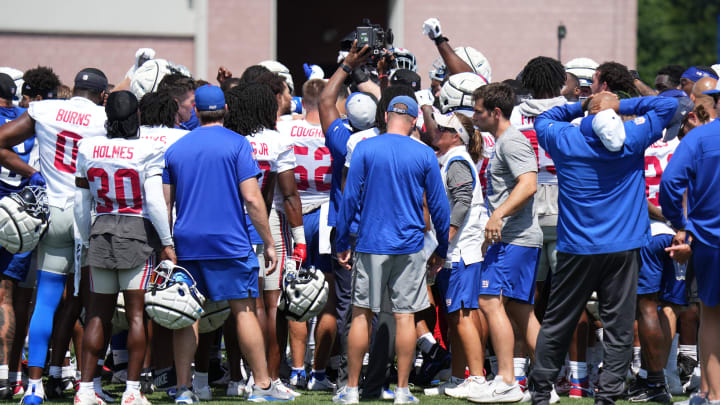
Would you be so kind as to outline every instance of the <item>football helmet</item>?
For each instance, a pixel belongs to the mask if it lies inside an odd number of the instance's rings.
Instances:
[[[450,76],[443,85],[440,91],[440,108],[442,113],[445,114],[459,109],[472,110],[473,108],[472,93],[478,88],[487,84],[487,80],[482,76],[471,72],[464,72]]]
[[[47,229],[49,213],[48,201],[45,188],[41,186],[26,186],[25,188],[0,199],[0,245],[13,254],[28,252],[35,248]]]
[[[288,68],[280,62],[272,60],[266,60],[257,64],[263,66],[272,72],[278,74],[284,78],[288,86],[291,93],[293,93],[294,89],[294,85],[292,76]]]
[[[594,74],[598,66],[598,63],[589,58],[582,57],[573,59],[566,63],[565,68],[566,72],[573,73],[580,81],[580,86],[589,86],[592,82]]]
[[[469,46],[467,47],[458,47],[454,49],[454,52],[465,62],[472,68],[475,73],[482,76],[488,84],[491,80],[492,67],[486,57],[482,53],[475,49]]]
[[[319,314],[326,304],[328,297],[328,284],[321,272],[312,267],[308,269],[302,268],[298,270],[288,270],[282,280],[282,291],[278,306],[278,310],[284,313],[287,319],[299,322],[304,322]]]
[[[396,65],[396,69],[407,69],[417,73],[417,65],[416,58],[409,50],[402,48],[393,48],[392,52],[395,58]]]
[[[145,62],[135,71],[130,84],[130,90],[139,100],[147,93],[153,92],[157,90],[159,84],[166,75],[174,73],[179,73],[187,77],[191,77],[189,70],[184,66],[175,64],[164,59],[150,59]]]
[[[227,300],[223,300],[221,301],[208,301],[204,308],[204,312],[199,322],[199,333],[206,333],[211,332],[221,327],[228,317],[231,311]]]
[[[446,76],[447,68],[442,58],[439,57],[435,59],[429,72],[429,76],[431,80],[436,80],[442,82]]]
[[[203,306],[206,298],[197,290],[196,283],[191,274],[186,269],[175,265],[170,260],[163,260],[152,272],[148,289],[145,295],[145,310],[152,319],[159,324],[169,329],[181,329],[191,325],[200,319],[204,313]]]

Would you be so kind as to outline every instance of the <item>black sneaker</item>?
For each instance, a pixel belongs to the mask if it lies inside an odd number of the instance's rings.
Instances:
[[[662,384],[658,386],[648,386],[642,391],[628,398],[628,402],[654,402],[668,404],[672,403],[672,397],[668,391],[665,385],[666,384]]]
[[[698,361],[690,357],[683,354],[679,354],[677,360],[677,366],[679,371],[679,375],[682,383],[685,383],[692,377],[694,370],[698,363]]]
[[[54,377],[50,376],[47,380],[45,387],[45,394],[48,399],[60,399],[64,397],[64,392],[65,384],[61,378]]]
[[[0,400],[5,400],[12,399],[14,392],[14,387],[11,387],[8,380],[4,379],[5,380],[0,380]]]
[[[629,385],[626,392],[626,396],[629,398],[639,394],[645,391],[648,387],[647,380],[637,375],[635,378]]]
[[[147,396],[153,394],[155,390],[154,380],[151,369],[145,369],[141,372],[140,379],[140,389],[141,393]]]
[[[433,347],[427,354],[423,356],[423,362],[418,373],[415,374],[414,383],[420,386],[426,386],[430,385],[440,371],[449,369],[451,366],[451,358],[450,353],[446,351],[443,347],[436,343]]]

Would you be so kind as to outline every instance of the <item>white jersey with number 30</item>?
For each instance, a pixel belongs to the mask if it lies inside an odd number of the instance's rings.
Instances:
[[[142,216],[147,216],[146,209],[144,187],[145,180],[149,177],[156,175],[162,175],[164,164],[164,151],[162,145],[146,139],[132,139],[96,137],[81,141],[78,149],[76,177],[83,177],[88,180],[91,192],[96,203],[95,210],[98,215],[108,214]]]
[[[320,125],[311,124],[305,120],[295,120],[291,121],[277,121],[277,128],[281,135],[289,138],[293,145],[296,160],[295,175],[297,186],[304,212],[307,208],[318,207],[329,199],[332,172],[331,167],[332,160],[329,149],[325,145],[325,137]]]
[[[37,142],[39,147],[40,165],[40,171],[46,180],[48,200],[50,205],[58,207],[65,207],[68,202],[72,202],[74,198],[76,165],[79,141],[86,138],[105,136],[106,132],[105,127],[106,116],[104,108],[85,98],[79,97],[74,97],[69,100],[46,100],[29,103],[28,115],[36,122],[35,129]]]

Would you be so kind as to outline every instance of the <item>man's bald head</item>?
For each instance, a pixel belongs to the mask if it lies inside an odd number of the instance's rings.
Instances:
[[[698,97],[707,96],[702,94],[704,92],[710,90],[714,90],[717,84],[717,80],[711,77],[703,77],[696,82],[693,87],[690,97],[694,102]]]

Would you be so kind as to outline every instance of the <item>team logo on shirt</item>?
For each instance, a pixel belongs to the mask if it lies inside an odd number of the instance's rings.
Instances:
[[[452,304],[452,299],[450,298],[446,298],[446,307],[450,307]]]
[[[489,288],[489,280],[482,280],[482,288]]]
[[[640,125],[644,124],[646,120],[645,119],[643,116],[638,116],[640,117],[637,117],[633,120],[636,125]]]

